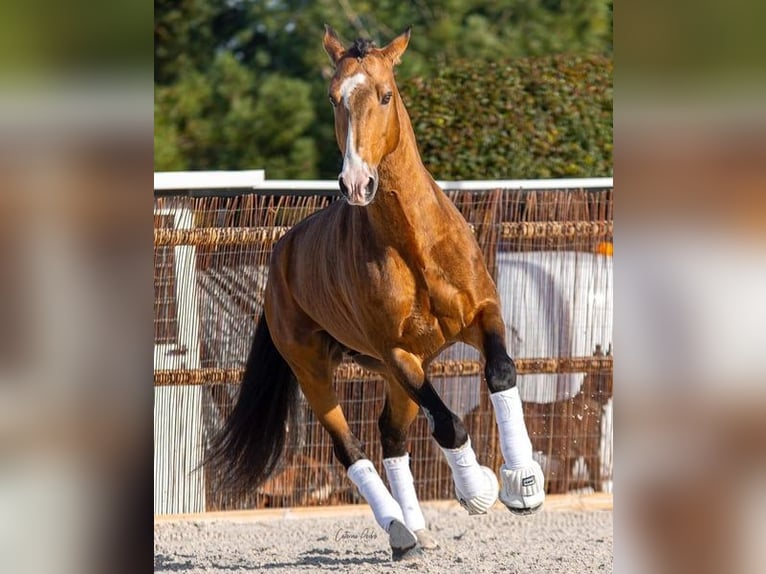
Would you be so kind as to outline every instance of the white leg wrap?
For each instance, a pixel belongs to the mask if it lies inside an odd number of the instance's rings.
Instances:
[[[470,437],[463,446],[453,449],[441,448],[444,454],[452,472],[456,493],[462,505],[468,509],[471,514],[484,514],[494,503],[498,497],[498,484],[494,473],[489,469],[478,464],[475,453],[471,446]]]
[[[517,386],[513,388],[489,395],[493,405],[498,426],[501,449],[505,463],[500,470],[502,484],[500,499],[512,512],[527,513],[538,509],[543,503],[545,496],[543,472],[538,462],[532,457],[532,446],[523,417],[523,410]]]
[[[414,485],[414,480],[411,472],[409,454],[400,457],[384,458],[383,462],[392,493],[402,510],[405,524],[414,532],[425,529],[425,520],[418,501]]]
[[[369,459],[360,459],[348,468],[347,475],[373,510],[376,521],[387,532],[393,520],[405,521],[402,510],[397,502],[391,495]]]
[[[517,386],[510,389],[489,395],[495,411],[495,415],[499,431],[500,446],[507,468],[513,470],[520,469],[528,466],[533,462],[532,447],[524,420],[522,406]]]

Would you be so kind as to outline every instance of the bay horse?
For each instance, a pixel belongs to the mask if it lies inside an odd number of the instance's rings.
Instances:
[[[330,26],[325,27],[323,46],[335,69],[327,91],[334,110],[336,140],[344,160],[338,185],[342,199],[296,224],[273,248],[264,299],[264,311],[259,318],[236,405],[211,446],[208,461],[221,469],[230,485],[253,487],[265,481],[277,466],[298,407],[299,389],[333,442],[335,455],[389,537],[393,560],[411,557],[438,545],[427,528],[414,488],[407,448],[407,431],[421,408],[452,472],[456,497],[470,514],[484,514],[499,499],[513,512],[528,513],[540,508],[545,496],[542,469],[534,460],[518,394],[515,365],[506,352],[506,332],[497,291],[470,227],[421,162],[412,126],[394,79],[394,70],[409,42],[410,28],[381,49],[361,38],[346,49]],[[443,402],[426,376],[428,365],[445,348],[460,340],[482,352],[504,460],[500,486],[493,470],[479,465],[463,422]],[[364,367],[380,374],[387,383],[385,402],[378,424],[390,492],[349,427],[333,387],[333,373],[345,353]]]

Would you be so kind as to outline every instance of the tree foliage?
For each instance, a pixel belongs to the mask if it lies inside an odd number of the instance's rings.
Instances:
[[[599,0],[446,0],[401,2],[390,0],[155,0],[155,169],[242,169],[265,168],[270,178],[336,177],[340,159],[334,139],[332,113],[326,97],[329,62],[321,47],[324,22],[333,26],[347,41],[359,36],[370,37],[381,46],[409,25],[413,26],[412,42],[397,73],[402,87],[414,77],[433,78],[461,59],[479,63],[560,53],[611,54],[611,1]]]
[[[480,64],[463,60],[441,69],[434,78],[417,78],[400,88],[408,106],[423,159],[430,171],[442,179],[462,179],[545,178],[611,176],[612,169],[612,61],[604,56],[550,56]]]

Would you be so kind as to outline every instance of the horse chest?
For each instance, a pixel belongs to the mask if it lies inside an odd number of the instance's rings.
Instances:
[[[415,285],[406,313],[401,324],[402,336],[424,352],[434,351],[454,340],[467,324],[466,310],[468,295],[438,268],[423,271],[418,280],[412,280]]]

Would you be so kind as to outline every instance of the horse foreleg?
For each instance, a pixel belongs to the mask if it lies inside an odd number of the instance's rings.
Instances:
[[[479,349],[485,357],[485,375],[498,426],[500,446],[504,461],[500,471],[502,484],[500,498],[509,510],[515,513],[525,514],[533,512],[540,508],[545,498],[544,475],[538,462],[534,460],[532,446],[523,417],[523,410],[516,382],[516,371],[514,363],[507,353],[505,345],[505,328],[498,306],[484,311],[481,317]]]
[[[413,401],[396,381],[389,379],[386,400],[378,422],[380,432],[383,455],[383,463],[393,496],[399,504],[403,512],[405,524],[414,532],[421,546],[426,549],[438,548],[438,543],[427,529],[425,521],[416,493],[410,465],[410,458],[406,448],[406,439],[408,431],[418,412],[418,405]]]
[[[414,355],[400,349],[393,349],[390,366],[395,377],[410,396],[422,409],[428,421],[432,435],[440,447],[451,469],[457,498],[470,514],[485,514],[498,498],[498,482],[492,470],[478,464],[467,433],[462,421],[445,405],[425,376],[420,359]]]

